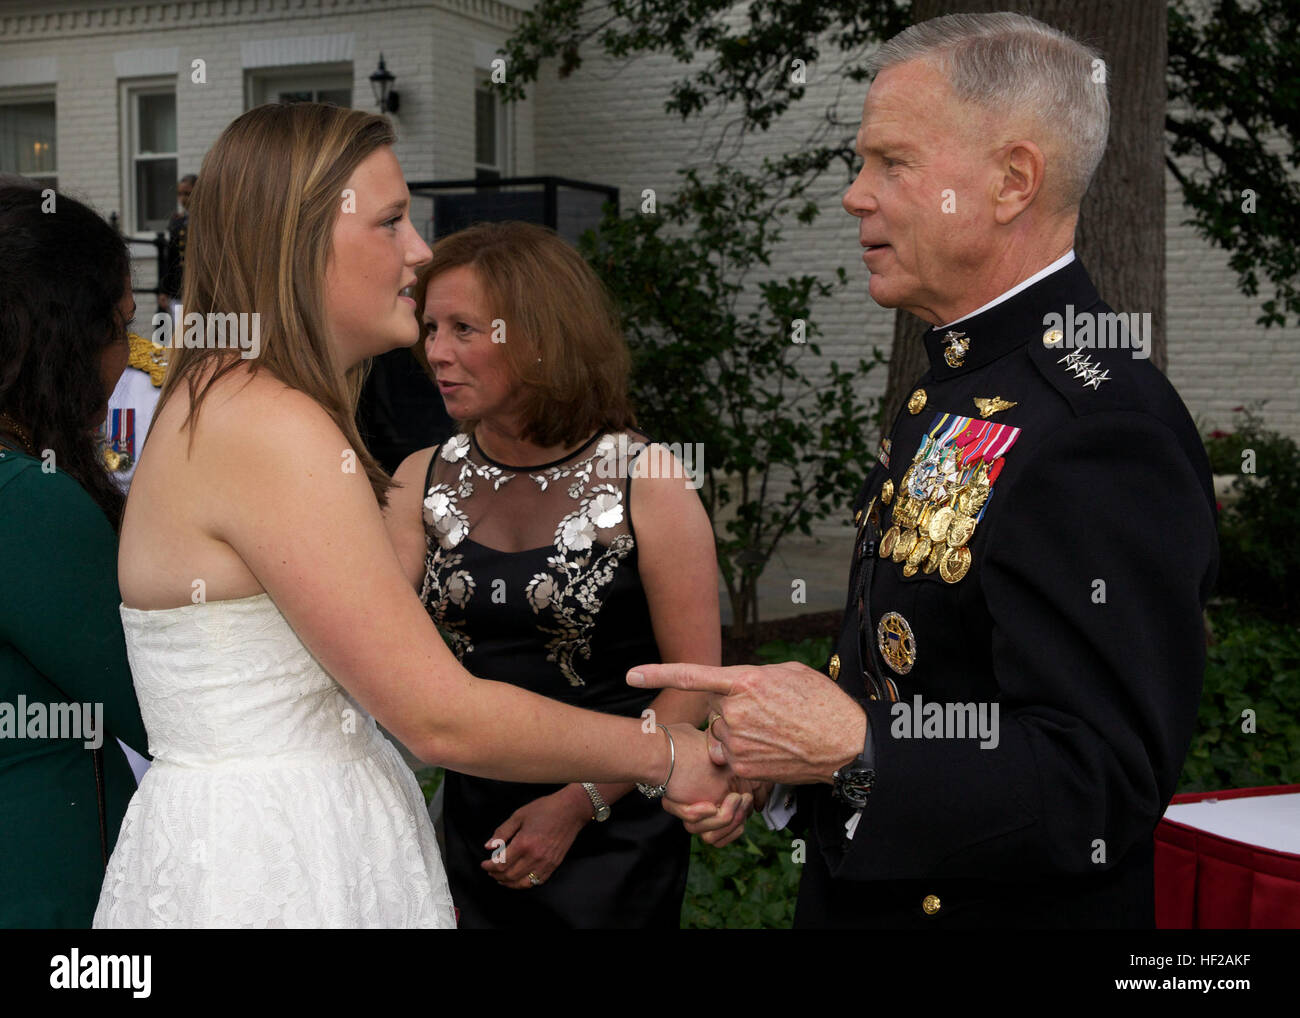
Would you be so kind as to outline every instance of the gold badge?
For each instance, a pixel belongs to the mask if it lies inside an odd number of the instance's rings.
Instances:
[[[895,525],[890,527],[886,532],[880,543],[879,554],[881,558],[890,558],[900,534],[899,528]]]
[[[887,505],[891,503],[894,492],[894,485],[892,479],[887,479],[882,486],[880,493],[880,499],[883,504]]]
[[[928,535],[935,544],[941,544],[946,540],[949,527],[957,515],[951,507],[944,506],[933,513],[928,531]]]
[[[960,581],[969,570],[971,562],[971,553],[968,547],[962,546],[948,549],[940,560],[939,571],[942,578],[947,583],[954,584]]]
[[[906,560],[916,543],[917,537],[916,531],[910,527],[902,532],[892,552],[893,561],[900,563]]]
[[[922,533],[918,538],[906,558],[903,570],[904,577],[912,577],[928,559],[932,548],[932,541]]]
[[[956,548],[966,545],[973,534],[976,526],[975,520],[968,516],[957,515],[953,520],[947,534],[946,541],[949,547]]]
[[[944,341],[948,346],[944,353],[944,358],[949,367],[956,368],[963,366],[965,356],[970,348],[971,340],[964,333],[950,330],[944,337]]]
[[[916,659],[916,648],[914,636],[910,625],[902,615],[891,611],[882,616],[877,627],[878,646],[885,661],[897,674],[904,675],[910,672]]]
[[[840,659],[837,653],[831,657],[828,668],[829,677],[833,680],[837,680],[840,670]]]
[[[920,413],[925,407],[927,400],[927,395],[924,389],[917,388],[910,396],[907,403],[907,408],[911,414],[915,415]]]
[[[982,418],[986,419],[997,413],[1011,408],[1019,404],[1014,401],[1008,401],[996,396],[991,397],[972,397],[978,409]]]
[[[1044,332],[1042,336],[1042,341],[1044,346],[1049,348],[1057,346],[1062,342],[1064,337],[1063,332],[1059,329],[1051,329]]]

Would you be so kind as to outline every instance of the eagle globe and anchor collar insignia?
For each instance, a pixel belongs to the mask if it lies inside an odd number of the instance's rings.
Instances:
[[[949,330],[942,339],[947,347],[944,352],[944,359],[948,366],[955,369],[963,366],[965,356],[970,351],[971,340],[964,332]]]

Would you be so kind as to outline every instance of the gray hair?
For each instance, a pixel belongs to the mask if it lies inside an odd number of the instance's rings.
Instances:
[[[870,61],[873,73],[913,60],[924,60],[943,73],[957,98],[994,112],[1012,112],[1027,115],[1038,123],[1051,147],[1060,153],[1063,163],[1051,184],[1073,206],[1081,200],[1104,153],[1110,123],[1104,64],[1099,53],[1040,21],[1020,13],[999,13],[946,15],[911,26],[882,45]]]

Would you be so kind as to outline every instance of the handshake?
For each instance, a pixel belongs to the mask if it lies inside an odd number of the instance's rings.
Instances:
[[[866,740],[867,717],[861,707],[825,675],[797,662],[763,666],[716,667],[681,663],[638,666],[627,673],[628,684],[645,688],[672,688],[709,694],[709,726],[702,732],[685,725],[673,726],[677,760],[663,800],[664,809],[683,820],[687,830],[713,845],[724,845],[740,836],[750,811],[764,807],[773,783],[794,785],[832,782],[832,774],[858,757]]]

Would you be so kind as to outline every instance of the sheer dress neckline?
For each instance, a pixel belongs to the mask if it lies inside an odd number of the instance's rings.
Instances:
[[[469,435],[471,445],[476,454],[484,461],[490,465],[501,469],[521,473],[536,472],[556,467],[571,460],[588,449],[607,429],[599,429],[591,437],[575,450],[557,459],[538,465],[511,465],[496,460],[487,455],[478,442],[475,434]]]

